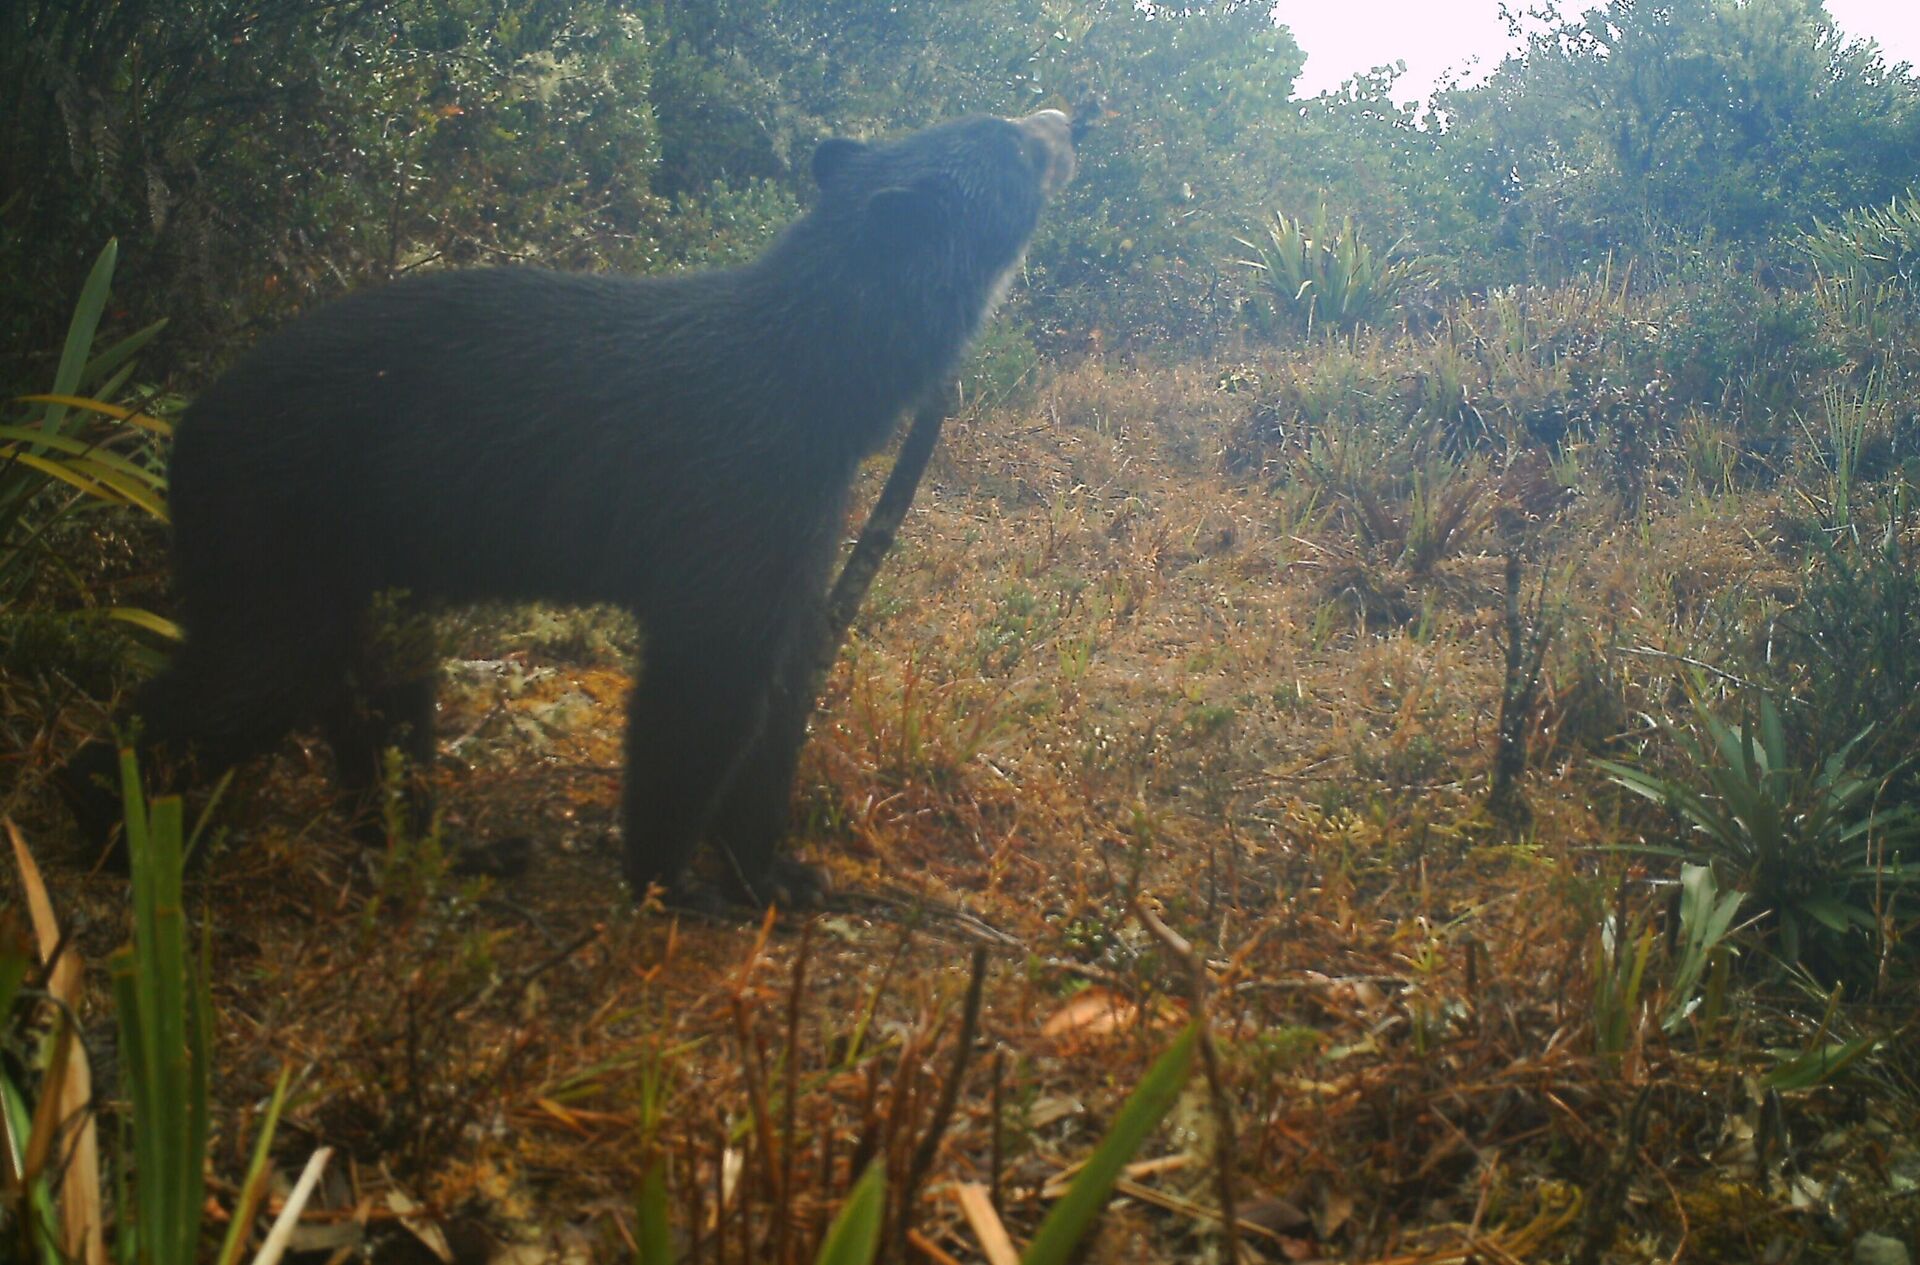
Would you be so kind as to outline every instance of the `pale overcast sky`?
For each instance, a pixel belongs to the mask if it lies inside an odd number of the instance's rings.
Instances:
[[[1490,69],[1511,49],[1495,0],[1280,0],[1277,18],[1291,29],[1308,58],[1296,92],[1305,98],[1335,87],[1354,73],[1401,59],[1409,66],[1395,95],[1404,99],[1423,98],[1443,70],[1463,66],[1477,55],[1483,68]],[[1827,8],[1843,32],[1877,40],[1890,61],[1920,64],[1920,0],[1827,0]],[[1587,7],[1574,0],[1561,6],[1571,13]]]

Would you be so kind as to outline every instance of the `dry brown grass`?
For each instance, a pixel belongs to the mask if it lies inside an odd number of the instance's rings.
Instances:
[[[1790,585],[1768,497],[1660,501],[1640,520],[1600,497],[1571,502],[1542,468],[1480,469],[1479,504],[1431,559],[1369,547],[1359,520],[1227,457],[1251,406],[1210,368],[1137,369],[1091,361],[1053,373],[1019,409],[958,419],[832,680],[801,774],[797,842],[843,893],[833,912],[764,929],[629,908],[608,838],[617,792],[620,668],[523,651],[516,666],[457,671],[447,706],[449,833],[533,833],[538,848],[526,877],[476,888],[423,863],[369,866],[341,836],[315,761],[287,757],[252,782],[232,819],[248,840],[209,866],[197,896],[217,935],[222,1177],[240,1172],[244,1118],[284,1061],[303,1069],[306,1090],[282,1127],[289,1153],[325,1139],[354,1161],[327,1206],[392,1228],[385,1191],[401,1190],[462,1241],[617,1257],[642,1172],[666,1155],[681,1224],[703,1224],[697,1261],[771,1259],[776,1238],[796,1261],[867,1154],[901,1165],[925,1133],[951,1059],[969,945],[991,947],[981,1042],[915,1217],[919,1235],[956,1259],[978,1259],[950,1186],[995,1179],[1014,1235],[1034,1230],[1049,1181],[1087,1152],[1182,1013],[1185,983],[1126,909],[1140,897],[1205,953],[1237,1131],[1238,1200],[1258,1258],[1418,1262],[1566,1259],[1594,1229],[1583,1201],[1625,1149],[1628,1200],[1606,1260],[1749,1260],[1805,1231],[1751,1131],[1771,1111],[1797,1130],[1890,1140],[1902,1099],[1752,1098],[1760,1044],[1805,1039],[1792,1006],[1752,1003],[1744,1029],[1668,1039],[1642,1026],[1622,1064],[1595,1057],[1589,995],[1596,926],[1637,872],[1593,847],[1621,842],[1631,824],[1584,763],[1669,692],[1672,663],[1611,653],[1621,643],[1689,655],[1759,625]],[[1517,540],[1566,614],[1533,729],[1529,831],[1497,826],[1481,810],[1502,673],[1499,552]],[[1213,1207],[1211,1122],[1198,1080],[1135,1178],[1146,1191],[1114,1208],[1087,1260],[1206,1260],[1218,1237],[1186,1207]],[[111,942],[119,886],[71,878],[62,894]],[[1793,1154],[1811,1182],[1861,1167],[1861,1148]]]

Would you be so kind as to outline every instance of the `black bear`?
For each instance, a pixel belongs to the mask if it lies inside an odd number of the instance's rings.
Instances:
[[[1017,268],[1045,200],[1073,174],[1070,121],[1048,109],[1020,119],[966,118],[881,144],[830,138],[813,155],[818,202],[747,267],[653,278],[571,275],[515,268],[438,272],[363,291],[316,311],[262,342],[196,400],[179,426],[171,466],[174,589],[186,638],[170,666],[133,700],[145,745],[192,756],[202,776],[262,750],[303,722],[325,725],[346,783],[370,784],[391,741],[424,765],[433,754],[431,672],[398,678],[370,661],[368,608],[378,594],[397,593],[423,609],[501,599],[622,606],[640,617],[645,651],[629,707],[623,812],[626,874],[636,892],[677,881],[702,838],[719,847],[741,895],[765,899],[805,873],[775,857],[809,709],[806,664],[857,463],[882,445],[902,411],[940,387]],[[104,836],[114,812],[99,782],[114,764],[108,743],[77,755],[63,782],[85,827]]]

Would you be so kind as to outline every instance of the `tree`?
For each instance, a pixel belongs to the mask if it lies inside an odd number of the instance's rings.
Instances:
[[[1544,241],[1559,252],[1559,263],[1581,266],[1612,250],[1643,249],[1663,240],[1715,237],[1757,249],[1791,226],[1893,195],[1910,176],[1910,155],[1920,148],[1920,85],[1907,68],[1890,68],[1870,43],[1844,40],[1819,0],[1612,0],[1571,19],[1549,4],[1533,27],[1512,24],[1527,41],[1482,87],[1443,94],[1451,150],[1460,155],[1471,201],[1500,224],[1506,248],[1530,255]]]
[[[435,255],[464,259],[532,257],[581,265],[616,256],[646,260],[654,205],[648,183],[658,144],[645,94],[650,56],[643,25],[616,0],[404,0],[383,4],[281,0],[26,0],[0,8],[0,77],[10,98],[0,110],[0,205],[9,208],[0,249],[0,276],[13,294],[59,296],[109,235],[122,239],[121,291],[141,309],[174,318],[169,348],[186,349],[362,274],[394,271]],[[30,300],[12,309],[12,345],[52,346],[58,305],[41,310]]]

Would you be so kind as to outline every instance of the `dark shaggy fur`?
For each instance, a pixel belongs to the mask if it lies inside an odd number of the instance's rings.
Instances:
[[[884,442],[900,412],[946,379],[1020,258],[1046,196],[1072,173],[1066,118],[1052,110],[1021,120],[967,118],[883,144],[830,139],[814,155],[820,201],[749,267],[642,280],[509,269],[444,272],[367,290],[318,311],[263,342],[197,400],[179,427],[171,469],[175,592],[187,637],[173,663],[134,700],[146,741],[175,755],[190,749],[201,777],[264,749],[301,722],[325,723],[346,782],[370,785],[390,741],[424,764],[432,755],[433,682],[425,674],[386,684],[366,645],[369,601],[385,591],[429,607],[498,599],[617,604],[644,625],[644,663],[630,703],[624,813],[626,874],[636,889],[677,880],[702,837],[723,848],[736,883],[750,897],[777,890],[775,853],[811,700],[801,696],[805,661],[857,463]],[[77,757],[66,782],[95,830],[112,817],[96,782],[113,757],[103,743]]]

